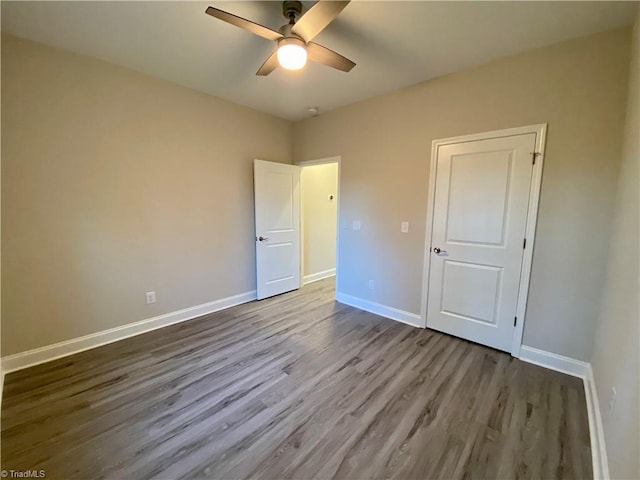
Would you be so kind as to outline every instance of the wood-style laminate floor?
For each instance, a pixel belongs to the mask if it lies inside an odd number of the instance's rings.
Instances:
[[[45,470],[47,479],[248,478],[272,479],[349,478],[445,479],[460,478],[592,478],[591,461],[585,397],[581,380],[515,360],[509,355],[429,330],[414,328],[333,302],[333,280],[323,280],[297,291],[260,302],[254,302],[7,375],[2,408],[2,469]]]

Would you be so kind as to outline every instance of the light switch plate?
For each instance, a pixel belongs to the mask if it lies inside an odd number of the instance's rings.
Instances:
[[[152,304],[156,302],[156,292],[154,291],[149,291],[151,292],[146,292],[145,297],[146,295],[146,303],[148,304]]]
[[[401,223],[401,233],[408,233],[409,231],[409,222],[405,221],[404,221],[402,222]]]
[[[354,231],[357,230],[361,230],[361,221],[357,220],[354,220],[352,223],[352,228]]]

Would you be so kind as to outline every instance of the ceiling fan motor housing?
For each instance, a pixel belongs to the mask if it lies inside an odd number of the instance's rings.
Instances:
[[[291,30],[293,25],[291,24],[284,24],[279,30],[279,32],[283,35],[283,39],[286,39],[292,38],[300,40],[304,44],[305,44],[304,39],[298,35],[294,34]],[[278,43],[281,39],[279,39]]]
[[[299,1],[282,1],[282,12],[285,17],[286,18],[291,21],[297,19],[301,15],[302,9],[302,3]]]

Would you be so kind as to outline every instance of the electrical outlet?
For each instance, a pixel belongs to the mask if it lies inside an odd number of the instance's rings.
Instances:
[[[372,278],[370,281],[369,279],[368,286],[370,290],[374,290],[375,288],[375,282]]]
[[[354,220],[352,223],[352,228],[354,231],[358,231],[361,230],[361,221],[357,220]]]
[[[610,412],[612,411],[616,401],[617,395],[617,391],[615,387],[612,387],[610,394],[608,406],[608,411]]]
[[[405,221],[404,221],[402,222],[401,223],[401,233],[408,233],[409,231],[409,222]]]
[[[156,302],[156,292],[154,291],[149,291],[151,292],[146,292],[146,303],[148,304],[152,304]]]

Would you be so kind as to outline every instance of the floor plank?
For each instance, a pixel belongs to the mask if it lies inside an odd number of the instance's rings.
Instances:
[[[414,328],[334,302],[334,284],[331,278],[270,299],[247,304],[7,375],[2,406],[2,469],[45,470],[48,479],[292,478],[380,479],[475,478],[592,478],[591,457],[584,388],[580,380],[522,362],[500,352],[433,331]]]

